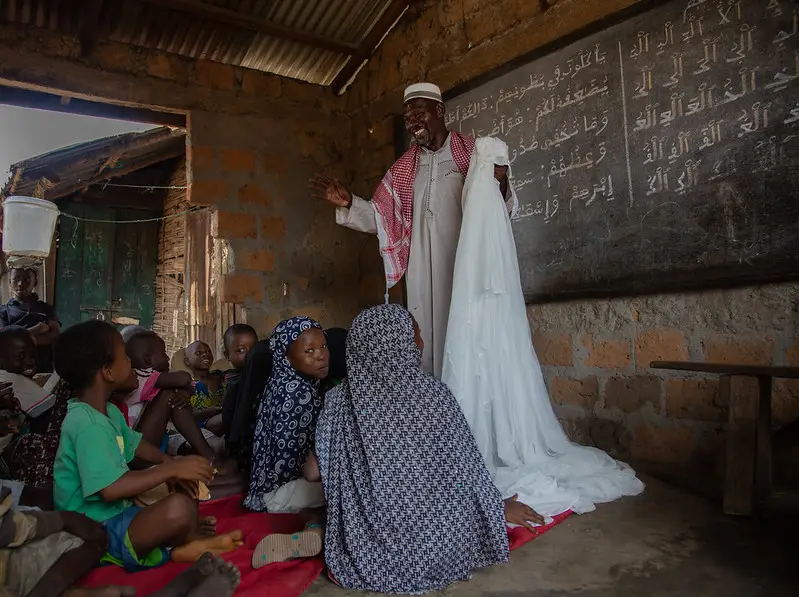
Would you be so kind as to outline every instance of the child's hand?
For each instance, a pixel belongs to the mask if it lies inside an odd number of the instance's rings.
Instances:
[[[546,524],[544,518],[527,505],[518,501],[518,493],[512,497],[504,500],[505,514],[507,523],[523,526],[532,531],[535,529],[534,524],[542,525]]]
[[[213,470],[211,462],[199,456],[193,455],[174,459],[163,465],[168,467],[173,478],[179,481],[202,481],[207,484],[210,483],[213,477]]]
[[[13,384],[9,382],[10,383],[0,383],[0,410],[10,410],[15,412],[19,412],[22,410],[19,401],[16,397],[13,390]]]
[[[36,336],[45,334],[49,332],[51,327],[46,323],[42,322],[27,329],[32,335]]]
[[[21,430],[22,415],[18,413],[8,410],[0,412],[0,437],[19,434]]]
[[[102,525],[81,514],[74,512],[65,511],[60,513],[65,531],[81,539],[87,543],[98,546],[107,546],[108,542],[108,537],[106,532]]]
[[[190,395],[188,391],[184,389],[174,389],[168,398],[169,406],[175,409],[180,409],[185,408],[190,406]]]

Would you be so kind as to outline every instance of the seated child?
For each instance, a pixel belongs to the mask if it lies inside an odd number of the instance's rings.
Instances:
[[[0,381],[13,383],[14,391],[23,411],[32,418],[36,418],[43,414],[53,406],[54,396],[51,389],[59,379],[56,375],[52,376],[45,388],[33,381],[37,366],[37,350],[33,337],[27,329],[19,326],[8,326],[0,330]]]
[[[169,362],[164,341],[155,332],[141,331],[129,338],[126,344],[126,351],[135,373],[137,387],[123,398],[129,412],[127,416],[129,425],[141,433],[144,439],[154,445],[161,446],[169,423],[172,422],[178,433],[170,436],[166,451],[174,455],[194,452],[209,460],[214,460],[222,447],[222,442],[211,433],[200,429],[188,404],[188,397],[191,390],[191,375],[184,371],[169,372]]]
[[[63,385],[54,373],[43,388],[32,379],[36,370],[37,350],[30,332],[20,326],[9,326],[0,330],[0,382],[10,383],[17,399],[15,408],[19,434],[0,438],[0,449],[4,449],[3,460],[10,476],[20,479],[28,485],[38,487],[52,487],[52,467],[56,453],[61,422],[66,414],[66,402],[63,396]]]
[[[319,390],[321,381],[329,374],[329,352],[325,335],[320,325],[307,317],[295,317],[278,324],[270,340],[273,363],[272,373],[262,395],[259,408],[253,446],[249,492],[243,505],[253,511],[304,513],[309,519],[307,528],[313,532],[302,534],[302,544],[294,549],[290,541],[273,542],[271,534],[260,543],[254,554],[252,565],[258,567],[288,558],[295,550],[303,557],[319,554],[321,547],[321,517],[318,508],[325,506],[321,483],[311,483],[303,478],[303,468],[311,451],[317,418],[322,406]]]
[[[102,524],[110,537],[104,561],[135,571],[161,565],[171,558],[176,561],[195,561],[206,551],[218,554],[232,550],[241,543],[242,533],[238,531],[201,540],[197,502],[184,493],[174,493],[147,507],[133,506],[133,499],[164,484],[210,482],[213,475],[211,462],[196,455],[173,460],[143,438],[141,434],[130,428],[118,408],[109,402],[114,391],[131,385],[134,374],[121,335],[108,323],[94,320],[81,323],[66,330],[56,344],[54,358],[56,370],[74,391],[63,426],[54,471],[54,502],[58,510],[79,512]],[[155,464],[147,470],[131,471],[127,465],[135,458]]]
[[[0,595],[17,597],[61,595],[76,581],[96,565],[104,552],[107,538],[101,525],[77,513],[44,512],[28,508],[23,512],[18,503],[25,484],[0,480],[0,574]],[[17,403],[11,385],[3,386],[0,399],[3,409],[12,411]],[[0,421],[0,437],[9,437],[20,432],[13,418],[3,417]]]
[[[250,474],[253,442],[261,396],[272,372],[272,354],[269,346],[270,340],[266,339],[256,343],[247,355],[240,379],[237,385],[234,404],[226,404],[229,411],[222,416],[228,416],[231,420],[226,425],[226,446],[241,471]]]
[[[224,356],[231,364],[233,368],[225,373],[223,381],[224,394],[222,416],[223,435],[227,436],[236,408],[239,385],[248,353],[258,341],[257,333],[251,326],[244,324],[234,324],[227,329],[223,335],[224,351]]]
[[[473,570],[509,560],[506,522],[532,528],[545,520],[514,496],[504,500],[493,481],[458,403],[447,386],[421,370],[422,341],[420,330],[410,313],[399,305],[373,306],[356,317],[349,332],[346,347],[347,380],[327,393],[316,429],[315,458],[309,456],[304,475],[323,481],[328,521],[324,534],[325,560],[331,575],[343,588],[390,593],[418,594],[443,589],[452,582],[469,579]],[[271,535],[264,539],[275,553],[285,553],[292,544],[309,543],[313,538],[306,532],[293,535]],[[391,540],[401,536],[401,548]]]
[[[53,372],[52,357],[52,350],[60,332],[60,323],[53,307],[40,299],[34,291],[38,281],[37,269],[17,266],[10,269],[9,276],[9,281],[12,298],[4,305],[0,306],[0,327],[21,326],[27,329],[34,338],[38,357],[36,363],[37,371],[43,373]]]
[[[100,562],[107,540],[105,531],[101,525],[80,514],[72,512],[47,512],[31,509],[19,510],[14,505],[14,499],[10,489],[4,486],[0,490],[0,527],[4,530],[0,535],[0,595],[18,597],[49,597],[54,595],[71,594],[68,590],[71,586]],[[120,587],[118,592],[104,592],[103,595],[128,595]]]
[[[192,375],[194,390],[191,396],[190,401],[195,417],[203,428],[207,428],[218,436],[223,436],[223,425],[221,416],[223,400],[223,382],[224,374],[220,371],[211,371],[210,368],[214,361],[212,350],[206,343],[198,340],[189,345],[185,352],[185,363]]]

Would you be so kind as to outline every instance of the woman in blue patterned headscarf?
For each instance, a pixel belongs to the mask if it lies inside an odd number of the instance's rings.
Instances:
[[[324,332],[319,324],[307,317],[295,317],[279,323],[269,341],[273,362],[273,369],[260,400],[253,444],[249,493],[244,502],[245,507],[254,511],[294,511],[324,504],[319,484],[309,484],[301,478],[302,468],[312,447],[317,418],[322,406],[319,390],[320,381],[327,377],[329,370],[329,353]]]
[[[505,521],[527,526],[542,519],[531,509],[512,498],[504,501],[495,487],[460,407],[447,386],[421,370],[421,336],[411,313],[397,305],[381,305],[362,312],[351,325],[346,345],[347,380],[327,393],[316,431],[316,452],[328,508],[324,544],[326,562],[333,578],[344,588],[391,593],[420,593],[442,589],[454,581],[469,579],[474,569],[508,561],[509,549]]]

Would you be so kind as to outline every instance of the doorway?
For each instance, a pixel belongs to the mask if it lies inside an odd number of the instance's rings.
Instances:
[[[155,313],[155,289],[158,260],[159,221],[124,224],[112,223],[159,218],[159,212],[92,206],[70,203],[62,208],[56,270],[55,303],[62,325],[66,327],[91,319],[108,321],[120,329],[128,325],[139,325],[148,329],[153,326]],[[65,213],[79,219],[63,217]]]

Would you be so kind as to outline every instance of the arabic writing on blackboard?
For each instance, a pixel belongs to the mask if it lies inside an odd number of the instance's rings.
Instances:
[[[745,264],[771,251],[762,228],[770,215],[799,191],[796,169],[799,157],[799,7],[788,0],[684,0],[669,3],[563,48],[458,96],[447,103],[447,124],[453,129],[476,136],[496,136],[508,143],[514,182],[522,205],[514,224],[527,297],[558,295],[557,285],[567,278],[565,286],[604,287],[646,265],[651,272],[689,263],[723,267],[735,261]],[[682,233],[702,231],[697,242],[685,237],[682,248],[674,248],[675,234],[680,225],[674,218],[684,218]],[[638,263],[621,254],[623,243],[639,245]],[[718,210],[731,197],[738,197],[743,204]],[[546,269],[553,266],[559,268],[561,281]],[[713,211],[730,220],[722,223],[714,221]]]

